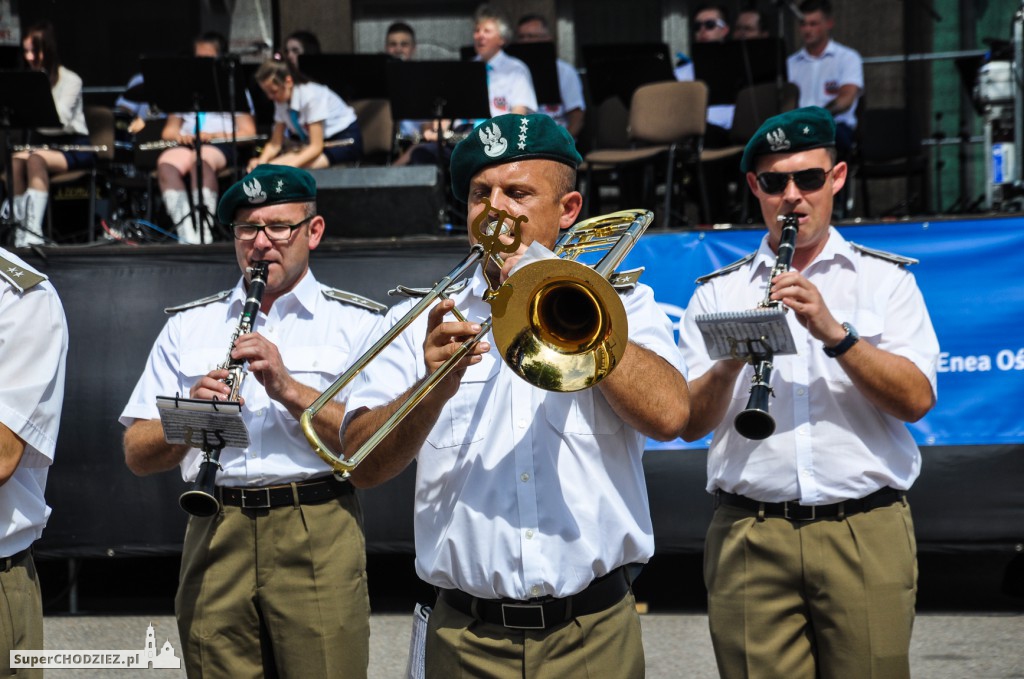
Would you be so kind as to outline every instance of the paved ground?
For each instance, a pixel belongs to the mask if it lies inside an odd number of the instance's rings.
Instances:
[[[1024,613],[952,614],[923,613],[918,615],[912,647],[913,676],[925,679],[1024,679],[1024,655],[1020,652],[1024,637]],[[706,625],[706,616],[701,614],[650,614],[642,617],[649,679],[713,679],[717,676]],[[180,655],[180,646],[173,616],[110,616],[48,616],[45,620],[46,645],[48,649],[77,650],[142,649],[149,623],[154,625],[158,648],[166,638]],[[372,617],[370,677],[374,679],[398,679],[404,674],[412,615],[379,614]],[[128,679],[132,677],[185,677],[184,671],[162,670],[64,670],[49,670],[48,679]]]

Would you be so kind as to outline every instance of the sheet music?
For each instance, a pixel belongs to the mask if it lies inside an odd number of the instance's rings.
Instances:
[[[412,629],[406,675],[407,679],[425,679],[425,641],[428,619],[431,611],[430,607],[417,603],[414,609]]]
[[[780,306],[742,311],[721,312],[709,314],[701,314],[694,319],[703,337],[710,357],[715,360],[735,357],[746,360],[751,356],[751,347],[755,353],[762,352],[776,355],[795,354],[797,349],[786,319],[786,309]]]
[[[244,448],[249,446],[249,436],[241,415],[241,403],[236,401],[214,401],[161,396],[157,396],[157,404],[166,442],[173,444],[187,444],[191,433],[192,445],[199,446],[204,434],[219,436],[218,443],[223,442],[223,446]]]

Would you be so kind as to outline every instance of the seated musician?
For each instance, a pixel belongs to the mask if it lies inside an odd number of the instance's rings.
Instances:
[[[199,113],[199,120],[194,112],[169,114],[162,133],[162,139],[180,144],[161,153],[157,161],[158,182],[168,215],[176,228],[180,242],[193,244],[209,240],[209,233],[203,238],[201,230],[202,219],[192,219],[192,204],[201,205],[211,222],[216,210],[218,194],[217,173],[234,163],[234,149],[227,143],[206,143],[229,140],[232,135],[231,114],[224,112]],[[194,42],[194,56],[217,58],[226,51],[226,40],[219,34],[211,32],[199,36]],[[236,137],[254,136],[256,132],[255,120],[251,112],[235,113]],[[197,121],[199,123],[202,145],[201,149],[202,169],[202,187],[197,186],[196,153],[194,146]],[[192,199],[188,196],[185,177],[192,174],[191,185]]]
[[[20,224],[15,233],[14,246],[19,247],[43,243],[43,220],[47,206],[50,175],[93,166],[96,154],[86,149],[90,142],[84,114],[81,78],[60,63],[53,26],[48,22],[41,22],[27,30],[22,41],[24,62],[27,69],[46,73],[50,79],[51,91],[61,125],[59,128],[41,128],[30,131],[29,144],[50,147],[16,152],[12,156],[13,203],[15,220]],[[55,150],[56,146],[81,146],[83,150]]]
[[[258,157],[252,159],[247,167],[250,171],[258,165],[268,163],[313,169],[318,169],[341,163],[358,160],[362,155],[362,137],[355,112],[339,95],[324,85],[310,81],[287,61],[267,60],[257,70],[255,78],[262,90],[275,105],[274,124],[270,140],[266,143]]]

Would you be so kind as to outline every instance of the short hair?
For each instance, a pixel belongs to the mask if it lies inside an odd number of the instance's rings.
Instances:
[[[304,54],[321,54],[321,48],[319,40],[315,34],[307,30],[298,30],[293,32],[285,38],[285,44],[289,40],[293,39],[299,42],[302,46]]]
[[[529,13],[520,17],[517,23],[517,28],[527,23],[535,21],[540,23],[544,28],[546,30],[550,32],[550,26],[546,17],[538,13]]]
[[[825,17],[832,17],[832,6],[830,0],[803,0],[799,6],[800,12],[804,14],[820,11]]]
[[[228,43],[224,35],[215,31],[207,31],[197,36],[193,41],[193,46],[200,44],[213,44],[216,48],[218,55],[223,55],[227,53]]]
[[[257,84],[271,80],[280,85],[284,84],[285,78],[290,76],[296,84],[308,83],[310,79],[300,72],[292,64],[289,59],[273,58],[265,61],[259,66],[254,75],[254,78]]]
[[[42,57],[40,61],[42,70],[47,73],[52,85],[56,83],[59,76],[58,71],[61,64],[57,47],[55,29],[50,21],[42,21],[31,26],[26,32],[23,39],[29,39],[31,46],[31,50],[38,56],[41,52]],[[22,57],[24,63],[24,53]]]
[[[741,8],[737,14],[737,18],[742,14],[753,13],[757,15],[758,19],[758,27],[763,32],[770,32],[769,25],[771,22],[771,17],[765,12],[752,5],[748,5]]]
[[[412,26],[405,22],[401,21],[396,21],[389,25],[386,31],[386,36],[389,36],[394,33],[407,33],[412,37],[414,44],[416,40],[416,35]]]
[[[563,163],[555,162],[555,166],[552,171],[554,175],[553,183],[558,197],[560,198],[571,192],[576,190],[577,176],[577,169]]]
[[[505,42],[510,42],[513,38],[513,31],[509,20],[505,14],[485,4],[480,6],[474,14],[474,23],[478,24],[484,21],[493,21],[496,25],[500,35]]]
[[[732,26],[731,16],[729,10],[723,5],[715,3],[704,3],[697,6],[691,17],[695,17],[704,11],[713,10],[718,12],[722,19],[728,26]]]

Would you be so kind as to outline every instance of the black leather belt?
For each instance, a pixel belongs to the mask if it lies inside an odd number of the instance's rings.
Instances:
[[[217,493],[223,505],[240,507],[248,509],[269,508],[296,504],[296,499],[299,504],[317,504],[344,495],[351,494],[355,491],[350,483],[341,481],[332,476],[302,482],[264,487],[235,487],[217,486]]]
[[[873,509],[888,506],[904,500],[906,492],[886,487],[874,492],[862,498],[847,500],[833,504],[812,506],[802,505],[797,501],[774,503],[762,503],[746,497],[719,490],[716,493],[716,506],[725,505],[745,509],[765,516],[785,518],[794,521],[813,521],[823,519],[833,519],[869,511]]]
[[[0,558],[0,572],[8,572],[15,566],[21,563],[24,559],[30,555],[31,551],[31,546],[18,552],[9,557]]]
[[[439,597],[455,610],[484,622],[512,629],[547,629],[561,624],[577,616],[590,614],[605,610],[622,600],[630,587],[625,567],[619,567],[592,582],[586,589],[574,595],[562,598],[540,598],[523,601],[510,599],[482,599],[458,590],[440,589]]]

